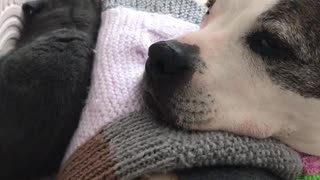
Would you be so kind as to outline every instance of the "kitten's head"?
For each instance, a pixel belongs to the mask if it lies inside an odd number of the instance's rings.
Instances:
[[[24,16],[24,22],[25,20],[24,29],[22,35],[21,43],[28,43],[29,41],[34,39],[41,35],[54,30],[65,27],[70,21],[69,13],[70,9],[68,6],[64,6],[65,2],[60,0],[37,0],[35,1],[30,1],[23,4],[22,8]]]

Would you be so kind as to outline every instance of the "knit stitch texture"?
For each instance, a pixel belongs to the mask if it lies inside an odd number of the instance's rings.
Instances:
[[[4,55],[14,48],[16,43],[20,36],[21,31],[23,27],[23,17],[21,9],[21,4],[25,1],[21,0],[1,0],[0,3],[0,56]]]
[[[218,132],[210,132],[204,133],[181,131],[154,119],[147,113],[144,112],[140,113],[134,113],[106,125],[97,135],[76,151],[66,163],[60,174],[59,179],[64,180],[75,180],[108,179],[106,180],[120,179],[129,180],[146,174],[158,172],[166,172],[179,169],[217,165],[240,165],[256,167],[267,169],[285,179],[291,180],[301,174],[302,166],[298,153],[283,144],[271,139],[261,140],[235,136],[231,134]]]
[[[297,180],[320,180],[320,175],[313,175],[309,176],[303,176],[298,178]]]
[[[86,106],[84,109],[78,129],[75,134],[68,151],[66,157],[69,157],[75,150],[78,147],[95,134],[105,124],[112,121],[122,115],[135,111],[140,110],[142,103],[140,84],[144,70],[149,46],[158,41],[168,39],[198,29],[197,25],[175,18],[169,15],[147,13],[125,8],[117,8],[106,11],[102,14],[102,27],[99,36],[96,50],[97,52],[93,72],[92,82]]]
[[[152,13],[167,14],[172,16],[192,23],[199,24],[201,21],[202,17],[205,13],[207,9],[203,6],[199,6],[195,1],[191,0],[104,0],[104,9],[107,9],[117,7],[123,7],[134,8],[135,10],[144,11]]]
[[[304,167],[304,174],[307,175],[311,176],[314,175],[320,175],[320,157],[310,156],[311,155],[302,154],[301,157],[302,155],[302,160]],[[318,179],[320,180],[320,178]]]

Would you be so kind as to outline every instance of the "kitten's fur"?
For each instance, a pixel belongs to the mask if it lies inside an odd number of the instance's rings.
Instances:
[[[21,39],[18,43],[16,49],[0,59],[0,180],[23,180],[34,179],[56,173],[58,169],[70,139],[78,125],[79,119],[88,91],[95,44],[100,21],[100,15],[101,9],[100,0],[43,0],[28,3],[23,6],[25,17],[25,26]]]

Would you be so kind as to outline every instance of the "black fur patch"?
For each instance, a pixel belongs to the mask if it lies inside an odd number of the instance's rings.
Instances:
[[[207,7],[210,8],[213,6],[216,1],[217,0],[208,0],[206,4]]]
[[[266,70],[273,81],[283,88],[299,94],[307,98],[320,98],[320,47],[319,49],[320,43],[320,1],[314,0],[282,0],[274,7],[261,16],[258,24],[255,28],[252,33],[248,35],[248,42],[252,50],[262,57]],[[251,40],[254,34],[255,42]],[[260,37],[257,36],[257,32],[260,33]],[[266,35],[268,37],[262,37]]]
[[[25,5],[26,21],[23,33],[16,49],[0,59],[0,134],[0,179],[7,180],[19,180],[36,179],[56,173],[72,136],[77,127],[80,116],[88,91],[90,81],[92,62],[94,54],[92,50],[95,46],[96,38],[100,22],[100,1],[96,0],[42,0],[40,4]]]

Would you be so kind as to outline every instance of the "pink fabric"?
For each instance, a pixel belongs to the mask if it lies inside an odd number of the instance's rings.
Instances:
[[[79,126],[72,140],[67,153],[65,159],[69,156],[81,145],[92,136],[107,123],[121,116],[131,112],[141,109],[142,101],[140,87],[140,83],[144,72],[148,49],[151,44],[161,40],[170,39],[188,32],[198,29],[198,26],[173,17],[169,15],[156,14],[138,11],[126,8],[115,8],[105,11],[102,15],[102,24],[98,39],[96,50],[97,53],[93,70],[92,81],[88,99],[81,118]]]
[[[311,175],[319,175],[320,173],[320,157],[312,156],[311,155],[301,154],[302,161],[304,166],[304,175],[310,176]]]

